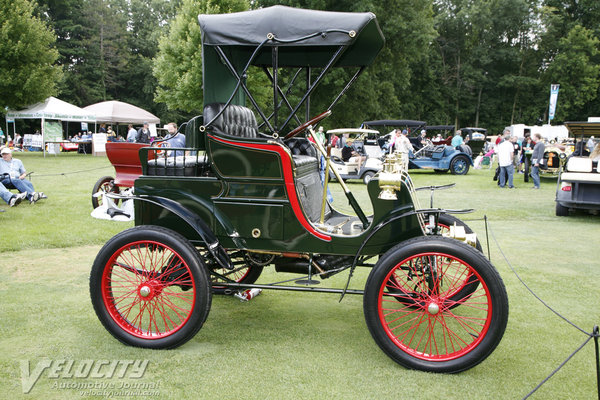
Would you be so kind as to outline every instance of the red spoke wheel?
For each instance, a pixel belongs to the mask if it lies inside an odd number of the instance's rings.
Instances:
[[[436,236],[415,238],[397,245],[382,256],[370,274],[365,288],[364,311],[367,325],[373,337],[382,350],[396,362],[408,368],[434,372],[459,372],[473,367],[490,355],[502,338],[508,320],[508,301],[504,284],[494,267],[479,251],[458,241]],[[474,282],[475,290],[462,296],[456,296],[467,280]]]
[[[91,199],[93,208],[94,209],[102,205],[103,200],[102,193],[108,193],[110,192],[117,193],[121,192],[118,186],[114,184],[114,178],[108,176],[104,176],[97,181],[94,186],[92,191],[92,195]],[[95,196],[96,192],[101,194],[99,196]],[[115,203],[118,203],[118,200],[115,200]]]
[[[271,263],[274,256],[266,254],[253,253],[237,250],[229,253],[234,267],[233,271],[223,268],[217,268],[213,269],[214,272],[234,282],[250,284],[255,283],[262,273],[263,267]],[[216,294],[226,294],[227,288],[218,285],[219,282],[223,282],[223,279],[215,275],[211,276],[213,293]]]
[[[186,238],[175,232],[164,228],[151,226],[138,226],[120,233],[106,243],[95,259],[90,278],[90,292],[93,305],[98,317],[105,327],[115,338],[128,345],[150,348],[173,348],[183,344],[193,337],[202,326],[208,316],[212,296],[207,271],[197,251]]]

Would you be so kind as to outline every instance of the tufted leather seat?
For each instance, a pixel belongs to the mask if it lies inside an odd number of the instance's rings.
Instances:
[[[235,105],[229,105],[217,119],[211,124],[210,129],[218,133],[233,136],[247,138],[254,138],[258,137],[258,127],[253,111],[246,107]],[[203,114],[205,123],[208,123],[226,106],[222,103],[213,103],[205,106]]]

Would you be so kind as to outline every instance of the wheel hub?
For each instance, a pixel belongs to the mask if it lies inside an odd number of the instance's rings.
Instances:
[[[160,294],[162,289],[162,285],[159,282],[153,281],[142,282],[138,288],[138,293],[141,299],[145,301],[151,300],[155,297]]]
[[[440,309],[439,305],[437,303],[433,302],[429,304],[427,308],[428,312],[432,315],[435,315],[439,313]]]

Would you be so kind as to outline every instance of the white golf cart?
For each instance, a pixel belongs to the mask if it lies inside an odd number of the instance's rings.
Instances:
[[[379,131],[370,129],[352,128],[342,128],[338,129],[327,130],[327,134],[329,138],[333,135],[338,135],[343,137],[344,134],[353,135],[358,135],[353,138],[352,148],[367,159],[361,163],[354,156],[347,161],[343,161],[342,156],[342,148],[331,148],[331,164],[337,171],[342,179],[361,179],[366,185],[382,168],[382,163],[383,153],[380,147],[376,144],[372,145],[366,144],[365,138],[369,135],[379,135]],[[335,177],[330,171],[330,178],[334,179]]]

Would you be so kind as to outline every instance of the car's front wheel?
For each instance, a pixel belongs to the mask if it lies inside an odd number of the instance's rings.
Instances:
[[[364,312],[367,325],[374,339],[382,350],[392,359],[405,367],[427,371],[456,373],[473,367],[489,356],[501,340],[507,324],[508,314],[508,299],[504,285],[497,271],[482,253],[471,247],[450,239],[434,236],[411,239],[396,246],[384,254],[370,273],[365,289],[364,302]],[[463,285],[467,276],[471,276],[477,290],[462,296],[457,296],[457,288]]]

